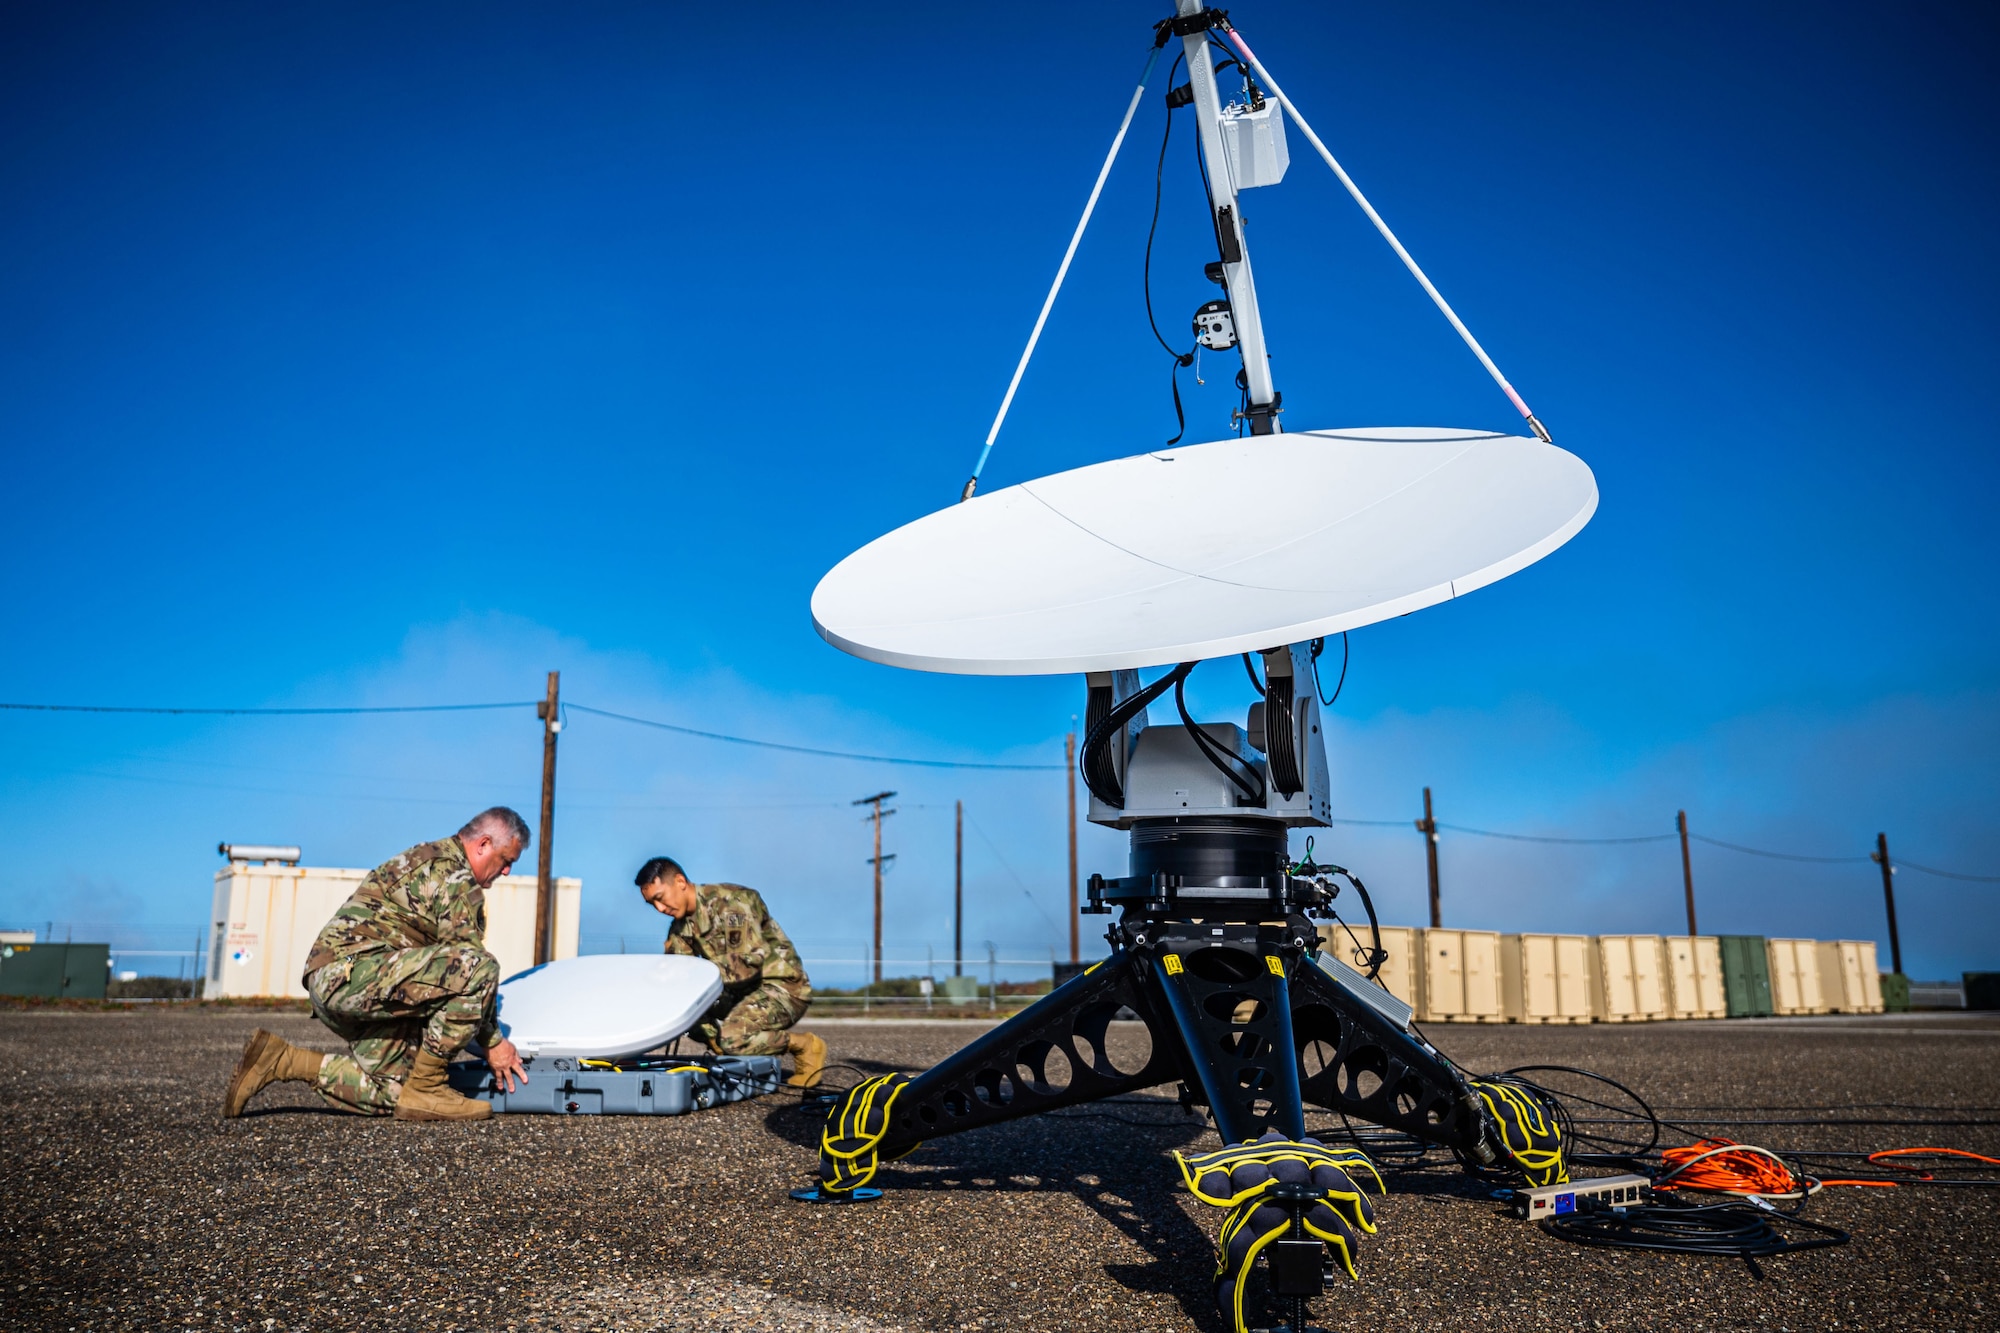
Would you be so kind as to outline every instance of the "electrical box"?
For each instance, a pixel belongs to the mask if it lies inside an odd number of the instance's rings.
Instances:
[[[1591,989],[1588,974],[1588,937],[1539,933],[1501,935],[1499,947],[1503,1013],[1507,1021],[1537,1024],[1579,1024],[1591,1022]]]
[[[1290,163],[1282,112],[1277,101],[1267,99],[1259,108],[1234,101],[1220,110],[1220,124],[1225,153],[1230,169],[1234,188],[1238,191],[1280,183]]]
[[[214,874],[209,956],[206,960],[204,998],[305,997],[301,979],[305,961],[320,931],[369,871],[235,862]],[[503,979],[533,966],[537,878],[507,874],[485,890],[487,925],[484,947],[496,956]],[[576,955],[581,893],[580,879],[557,878],[556,959]]]
[[[1807,1015],[1828,1013],[1820,981],[1816,941],[1792,939],[1770,939],[1766,942],[1774,1012],[1781,1015]]]
[[[1727,1015],[1727,1003],[1723,983],[1719,943],[1715,937],[1670,936],[1662,940],[1669,1016],[1676,1019],[1701,1019],[1720,1018]]]
[[[28,998],[62,999],[66,998],[103,1000],[106,996],[109,966],[109,946],[101,943],[13,942],[0,946],[0,995]]]
[[[1723,935],[1717,937],[1724,984],[1727,1017],[1768,1016],[1773,1012],[1771,980],[1765,937],[1750,935]]]
[[[1418,1008],[1418,977],[1422,961],[1418,938],[1421,932],[1411,927],[1380,926],[1381,948],[1388,955],[1379,968],[1376,979],[1396,998],[1414,1010]],[[1322,951],[1351,967],[1365,971],[1365,961],[1343,927],[1331,924],[1321,924],[1318,929]],[[1367,946],[1369,938],[1365,924],[1354,929],[1354,937]]]

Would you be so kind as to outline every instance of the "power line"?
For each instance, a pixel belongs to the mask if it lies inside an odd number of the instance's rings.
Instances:
[[[648,727],[721,742],[829,758],[932,768],[1013,771],[1060,771],[1065,765],[1037,764],[1019,764],[921,759],[839,751],[722,734],[623,714],[567,702],[564,709],[581,712]]]
[[[292,708],[200,708],[75,705],[0,702],[0,710],[75,713],[220,716],[305,716],[447,712],[536,707],[542,700],[494,703],[368,707]],[[1058,764],[1024,764],[936,760],[839,751],[716,733],[567,702],[561,708],[634,724],[720,742],[829,758],[930,768],[1054,772],[1066,767]]]
[[[1871,859],[1868,855],[1826,857],[1794,854],[1757,849],[1720,840],[1690,831],[1689,838],[1708,844],[1741,853],[1767,858],[1796,862],[1826,864],[1865,862]]]
[[[1976,875],[1965,874],[1927,867],[1907,860],[1899,860],[1895,863],[1897,868],[1912,869],[1931,875],[1954,880],[1985,883],[2000,883],[2000,876]]]
[[[538,701],[402,706],[290,708],[209,708],[98,706],[0,702],[0,710],[75,713],[176,715],[258,715],[262,716],[382,714],[469,711],[532,707]]]
[[[1677,838],[1677,833],[1623,837],[1594,838],[1512,834],[1498,831],[1478,829],[1439,822],[1436,828],[1477,836],[1523,842],[1560,844],[1597,845],[1634,844],[1664,841]]]

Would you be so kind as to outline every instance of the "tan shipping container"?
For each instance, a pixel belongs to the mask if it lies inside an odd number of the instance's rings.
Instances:
[[[1727,1011],[1721,970],[1720,943],[1716,937],[1669,936],[1663,940],[1670,1017],[1678,1019],[1725,1018]]]
[[[1778,1015],[1808,1015],[1828,1012],[1820,981],[1817,941],[1792,939],[1768,939],[1766,943],[1769,964],[1773,1009]]]
[[[1640,999],[1640,978],[1644,965],[1635,959],[1634,939],[1647,938],[1616,935],[1595,937],[1593,943],[1594,972],[1593,1011],[1598,1020],[1608,1022],[1628,1022],[1645,1021],[1651,1016],[1642,1009]]]
[[[305,997],[301,979],[305,960],[320,930],[363,880],[368,871],[238,862],[216,872],[211,916],[212,930],[204,993],[207,998]],[[535,876],[505,875],[486,890],[486,948],[496,956],[503,979],[529,967],[533,957]],[[557,878],[556,958],[572,957],[576,954],[580,911],[580,879]]]
[[[1414,1009],[1421,1009],[1418,1000],[1422,960],[1419,929],[1410,927],[1380,926],[1381,946],[1386,955],[1376,977],[1392,995]],[[1366,960],[1354,941],[1358,939],[1365,948],[1370,937],[1365,925],[1355,929],[1350,940],[1347,930],[1337,925],[1322,924],[1318,929],[1323,949],[1343,963],[1366,973]]]
[[[1882,1011],[1879,974],[1875,972],[1874,945],[1872,941],[1820,941],[1815,947],[1822,997],[1829,1011],[1845,1013],[1873,1013]]]
[[[1500,937],[1497,932],[1439,929],[1427,929],[1422,932],[1423,972],[1420,982],[1423,1001],[1418,1007],[1420,1021],[1483,1022],[1505,1022],[1501,995]]]
[[[1510,1022],[1537,1023],[1589,1023],[1591,1014],[1589,981],[1587,975],[1588,937],[1547,934],[1523,933],[1503,935],[1500,941],[1503,1016]]]
[[[1885,1011],[1875,942],[1871,940],[1853,941],[1858,954],[1860,973],[1863,980],[1863,996],[1869,1006],[1864,1012],[1880,1013]]]

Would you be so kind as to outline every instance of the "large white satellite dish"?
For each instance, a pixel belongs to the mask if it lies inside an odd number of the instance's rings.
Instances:
[[[1469,430],[1397,427],[1276,434],[1166,449],[1064,472],[979,496],[896,529],[850,555],[826,575],[811,598],[815,626],[830,643],[861,658],[895,666],[956,674],[1025,675],[1140,668],[1231,655],[1339,633],[1451,599],[1516,572],[1560,547],[1590,520],[1599,498],[1592,471],[1576,456],[1537,439]]]
[[[719,969],[707,960],[687,955],[585,955],[547,963],[509,977],[499,988],[499,1020],[502,1031],[526,1057],[573,1057],[615,1059],[651,1050],[686,1032],[720,996],[723,987]]]

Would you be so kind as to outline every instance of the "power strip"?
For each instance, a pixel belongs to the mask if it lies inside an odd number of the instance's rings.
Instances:
[[[1651,1201],[1651,1181],[1645,1176],[1630,1174],[1573,1181],[1563,1184],[1515,1190],[1511,1208],[1518,1219],[1537,1220],[1574,1213],[1588,1200],[1600,1207],[1620,1208]]]

